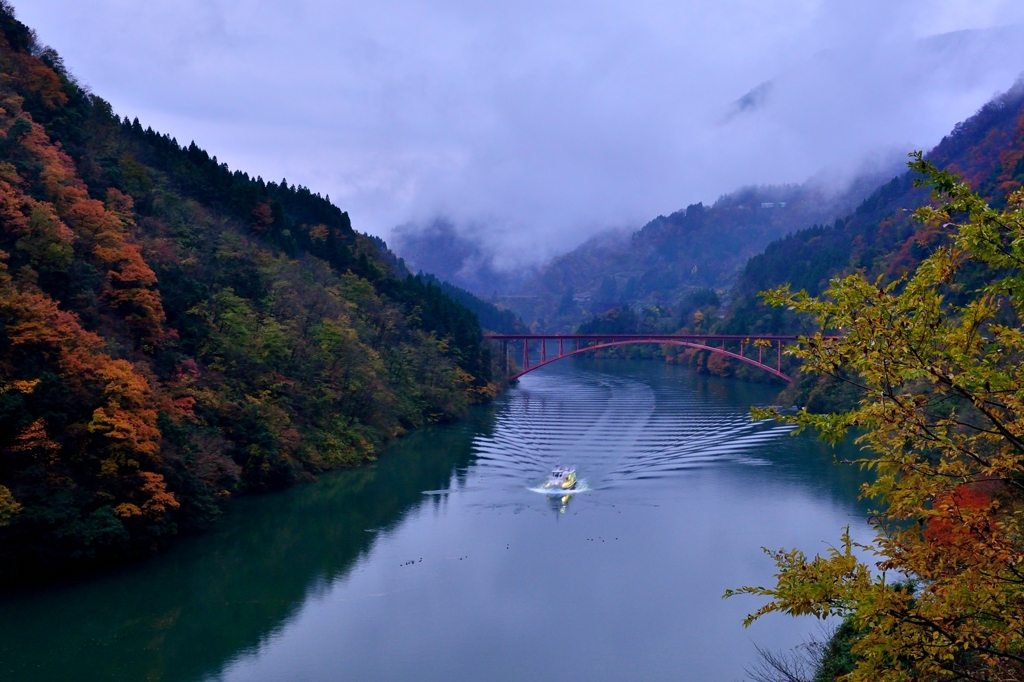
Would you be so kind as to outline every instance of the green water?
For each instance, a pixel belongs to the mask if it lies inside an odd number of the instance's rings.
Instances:
[[[96,581],[0,600],[0,679],[10,682],[45,680],[523,680],[554,675],[558,680],[741,680],[758,646],[788,649],[817,628],[814,621],[774,616],[744,631],[739,621],[759,604],[750,598],[720,599],[726,588],[771,582],[772,566],[758,547],[796,546],[819,552],[849,523],[858,537],[867,538],[864,506],[855,499],[860,472],[833,464],[833,451],[808,436],[793,437],[776,424],[750,424],[748,406],[769,404],[775,392],[769,387],[696,376],[681,368],[650,362],[582,361],[557,363],[524,377],[519,386],[459,424],[422,430],[394,444],[373,466],[332,475],[286,492],[236,501],[211,534],[187,541],[154,559]],[[585,490],[566,500],[533,491],[557,463],[576,465]]]

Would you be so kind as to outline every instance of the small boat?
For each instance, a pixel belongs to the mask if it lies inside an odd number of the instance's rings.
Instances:
[[[546,480],[544,486],[547,489],[564,490],[570,490],[576,487],[577,483],[576,468],[559,466],[554,468]]]

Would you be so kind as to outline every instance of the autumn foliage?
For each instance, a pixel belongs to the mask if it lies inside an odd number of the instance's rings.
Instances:
[[[867,453],[862,463],[877,476],[863,491],[876,502],[875,540],[858,549],[848,533],[827,555],[809,558],[797,549],[769,552],[778,566],[777,585],[740,590],[771,599],[748,620],[772,611],[846,618],[859,633],[851,649],[857,664],[844,680],[1018,680],[1024,678],[1024,439],[1024,381],[1020,369],[1024,353],[1024,191],[1016,189],[994,208],[961,179],[918,155],[911,165],[923,184],[933,187],[935,204],[918,209],[916,216],[927,229],[942,236],[915,270],[891,281],[869,280],[860,273],[834,279],[820,298],[781,287],[766,294],[767,302],[813,316],[822,332],[807,336],[793,353],[804,361],[804,371],[830,376],[856,386],[860,401],[852,410],[830,414],[758,412],[818,430],[834,442],[853,432]]]
[[[494,396],[490,362],[475,315],[421,278],[409,277],[384,259],[376,243],[352,230],[347,214],[308,189],[233,172],[204,151],[115,116],[107,103],[77,85],[54,52],[38,45],[33,34],[0,1],[0,580],[41,577],[149,552],[171,535],[205,526],[227,498],[240,492],[279,488],[329,469],[371,460],[382,441],[423,424],[457,417],[468,405]]]

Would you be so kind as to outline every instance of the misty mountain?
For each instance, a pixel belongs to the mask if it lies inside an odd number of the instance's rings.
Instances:
[[[760,291],[790,282],[794,290],[804,289],[813,295],[819,294],[835,276],[861,270],[869,277],[894,278],[915,267],[942,237],[933,226],[922,226],[911,218],[913,210],[929,201],[929,191],[913,187],[913,173],[906,171],[874,191],[854,211],[830,224],[810,227],[778,240],[747,262],[733,292],[733,307],[723,326],[724,331],[761,332],[789,332],[799,329],[795,320],[777,309],[766,309],[757,297]],[[938,166],[957,173],[996,207],[1005,205],[1007,193],[1024,186],[1024,78],[1006,93],[992,100],[970,118],[956,126],[926,157]]]
[[[509,303],[527,322],[545,330],[566,330],[574,327],[588,317],[622,305],[659,308],[669,316],[691,292],[708,289],[724,292],[737,278],[748,259],[778,237],[823,221],[830,221],[849,212],[885,178],[893,176],[893,168],[863,175],[841,191],[831,190],[818,179],[798,185],[746,187],[721,197],[712,205],[694,204],[666,216],[657,216],[634,234],[606,233],[594,237],[576,249],[548,263]]]
[[[929,189],[914,187],[915,174],[906,170],[874,190],[851,211],[831,222],[813,225],[773,241],[760,253],[748,259],[734,285],[722,297],[707,289],[692,291],[667,317],[655,310],[618,307],[595,316],[579,328],[605,333],[622,330],[632,332],[648,330],[735,334],[789,334],[813,332],[808,320],[799,319],[789,310],[767,307],[760,301],[759,292],[785,284],[818,296],[832,278],[859,271],[869,279],[881,277],[888,282],[915,268],[947,236],[938,225],[922,225],[913,219],[912,211],[930,201]],[[973,116],[960,123],[925,156],[938,166],[957,173],[995,207],[1005,206],[1007,193],[1024,187],[1024,78],[1011,89],[988,103]],[[832,378],[800,374],[780,400],[818,410],[830,409],[851,398],[849,390]],[[762,371],[703,352],[682,349],[652,350],[646,354],[664,355],[667,361],[685,364],[699,371],[754,380],[771,380]],[[795,370],[795,361],[784,357],[784,368]],[[723,198],[719,203],[726,205],[732,203]],[[700,215],[711,214],[706,208]]]
[[[915,173],[906,171],[875,189],[856,209],[829,224],[815,225],[774,241],[747,262],[730,294],[731,304],[709,306],[683,321],[683,329],[732,334],[765,333],[806,333],[812,331],[809,320],[797,318],[791,311],[767,307],[760,301],[759,292],[788,283],[793,289],[819,295],[832,278],[859,271],[870,280],[879,277],[888,282],[913,269],[947,237],[941,226],[923,225],[913,220],[912,211],[930,201],[930,191],[914,186]],[[1020,80],[1012,89],[988,103],[973,116],[958,124],[926,157],[941,168],[957,173],[995,207],[1005,206],[1007,193],[1024,187],[1024,80]],[[813,411],[833,409],[852,396],[839,381],[825,377],[800,374],[780,400],[806,406]],[[764,374],[748,366],[699,353],[670,351],[667,360],[719,375],[765,380]],[[795,361],[784,357],[784,366]]]
[[[444,295],[458,302],[476,314],[482,328],[486,331],[511,334],[518,333],[528,333],[528,329],[519,319],[513,311],[482,299],[466,290],[439,279],[434,275],[421,273],[418,277],[428,283],[438,287]]]
[[[426,285],[438,288],[442,294],[460,303],[476,315],[481,327],[487,331],[503,333],[514,333],[527,331],[526,327],[511,310],[486,300],[461,287],[454,285],[432,273],[421,270],[414,276],[418,281]],[[403,258],[399,257],[380,237],[370,236],[377,249],[381,260],[390,267],[395,276],[403,278],[413,275],[413,272]]]
[[[451,284],[480,296],[491,296],[497,293],[509,293],[518,289],[532,274],[531,269],[521,270],[501,269],[495,266],[496,253],[477,236],[460,232],[453,223],[442,217],[424,225],[410,223],[394,228],[391,238],[394,249],[413,270],[431,273]]]

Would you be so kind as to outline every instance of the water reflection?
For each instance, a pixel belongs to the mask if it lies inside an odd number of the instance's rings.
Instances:
[[[253,651],[286,626],[303,603],[325,593],[336,580],[353,569],[378,538],[386,536],[409,510],[426,502],[422,490],[464,485],[466,469],[472,458],[471,440],[490,427],[490,410],[480,410],[470,423],[413,433],[399,447],[400,457],[383,457],[373,466],[329,476],[314,484],[263,497],[236,501],[214,534],[182,542],[181,546],[151,561],[94,582],[6,600],[0,606],[0,680],[200,680],[216,672],[237,655]]]
[[[570,494],[566,494],[562,495],[552,495],[548,496],[551,509],[557,513],[563,514],[567,511],[570,501],[573,496]]]
[[[841,524],[864,514],[855,497],[861,474],[854,469],[833,467],[829,449],[805,437],[793,438],[775,424],[750,424],[746,408],[772,400],[774,388],[706,378],[651,362],[585,361],[553,365],[523,379],[522,386],[464,423],[410,434],[372,467],[338,474],[283,493],[237,502],[214,534],[183,542],[176,550],[103,580],[0,602],[0,678],[7,680],[144,680],[523,679],[555,640],[573,648],[583,660],[565,679],[677,679],[685,672],[732,680],[752,637],[738,623],[753,605],[720,601],[723,589],[770,578],[770,567],[756,549],[763,544],[801,544],[831,538]],[[575,463],[589,490],[574,495],[539,495],[529,489],[559,462]],[[551,625],[551,606],[565,599],[567,584],[577,605]],[[800,632],[789,624],[757,636],[767,645]]]

